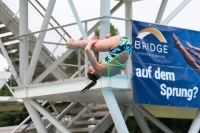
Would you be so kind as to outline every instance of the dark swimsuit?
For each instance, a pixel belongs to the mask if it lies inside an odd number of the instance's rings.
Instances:
[[[106,63],[108,66],[108,77],[112,77],[110,75],[110,66],[119,66],[124,67],[124,64],[122,64],[116,60],[115,61],[116,57],[117,57],[121,54],[125,52],[127,52],[129,55],[131,51],[131,44],[128,38],[124,37],[122,37],[121,36],[120,41],[117,47],[109,51],[109,54],[105,59],[101,60],[101,62]],[[116,64],[111,64],[112,61],[116,62]]]

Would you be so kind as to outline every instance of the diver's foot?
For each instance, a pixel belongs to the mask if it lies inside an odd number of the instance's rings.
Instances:
[[[70,38],[68,42],[74,42],[75,41],[74,38]]]
[[[72,48],[72,42],[75,42],[74,38],[70,38],[69,41],[68,40],[65,44],[67,49],[68,47],[68,49],[71,48]]]

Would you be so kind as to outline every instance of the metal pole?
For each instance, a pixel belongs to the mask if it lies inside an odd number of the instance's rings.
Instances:
[[[11,133],[15,133],[14,132],[18,130],[16,129],[18,129],[24,124],[31,118],[30,114],[26,119],[19,124]],[[48,102],[46,101],[42,103],[42,107],[43,106]]]
[[[14,94],[12,90],[8,84],[6,82],[6,85],[9,90],[12,94],[14,97]]]
[[[27,81],[24,81],[27,79],[26,74],[28,68],[29,60],[29,47],[28,36],[25,36],[20,39],[19,52],[19,75],[23,85],[26,85],[27,83]],[[19,33],[20,35],[28,33],[28,0],[20,0],[20,12],[19,29]]]
[[[118,132],[121,133],[129,133],[129,132],[125,123],[125,122],[123,118],[117,102],[111,88],[104,88],[102,89],[101,89],[103,96],[108,107],[110,113],[114,122]]]
[[[110,33],[110,18],[106,17],[100,20],[100,33],[99,37],[100,39],[104,39],[106,35],[106,34]],[[110,16],[110,0],[101,0],[100,3],[100,15],[101,17],[106,16]],[[99,55],[99,61],[105,58],[106,56],[107,54],[108,56],[108,52],[100,52]]]
[[[148,126],[141,113],[133,106],[132,109],[132,111],[137,122],[140,128],[143,133],[151,133],[151,132]]]
[[[63,110],[56,118],[58,120],[59,120],[68,112],[77,104],[74,102],[73,102]],[[51,122],[50,124],[46,126],[47,131],[48,130],[53,126]]]
[[[124,105],[123,107],[122,114],[125,121],[127,120],[129,114],[132,107],[132,105]],[[111,133],[117,133],[116,127],[114,127]]]
[[[17,126],[11,133],[16,133],[14,132],[18,130],[16,129],[18,129],[24,124],[31,118],[30,114],[26,119]]]
[[[85,68],[85,78],[87,76],[88,66],[89,65],[88,62],[88,58],[86,53],[84,54],[85,56],[85,66],[84,64]],[[86,35],[88,32],[87,31],[88,29],[87,22],[85,22],[85,27]],[[88,80],[87,81],[88,83]]]
[[[77,72],[73,74],[70,78],[71,79],[75,77],[79,72],[78,70]],[[81,65],[80,71],[81,71],[85,68],[86,70],[85,65],[83,65],[82,67]],[[87,77],[87,72],[86,75]]]
[[[87,35],[82,25],[79,17],[74,5],[72,0],[68,0],[68,2],[70,6],[72,11],[75,18],[80,31],[83,37],[83,39],[87,40]]]
[[[37,101],[31,100],[29,98],[28,102],[35,108],[46,118],[56,127],[59,129],[57,130],[59,130],[63,133],[71,133],[61,124],[50,114],[48,113],[50,112],[48,112],[40,105],[36,102]]]
[[[173,133],[173,131],[171,130],[161,122],[157,119],[144,108],[142,106],[134,104],[134,107],[144,115],[150,120],[163,131],[169,133]]]
[[[38,114],[37,110],[34,109],[36,108],[32,108],[34,107],[30,105],[30,100],[28,99],[23,99],[23,101],[28,111],[35,126],[38,132],[39,133],[48,133],[41,119],[39,114]]]
[[[168,2],[168,0],[162,0],[161,7],[160,5],[159,11],[157,15],[157,17],[155,23],[160,23],[162,19],[164,12]]]
[[[125,2],[125,18],[133,19],[132,18],[132,1],[129,1]]]
[[[12,73],[16,81],[19,86],[22,85],[22,84],[19,77],[18,76],[18,75],[12,62],[4,46],[4,43],[3,45],[1,38],[0,41],[0,46],[1,50],[9,65],[11,69],[11,73]]]
[[[27,79],[28,77],[28,84],[30,84],[32,80],[33,74],[35,70],[40,53],[42,47],[42,43],[44,39],[46,32],[41,32],[38,37],[38,39],[35,46],[33,53],[33,54],[28,70],[27,75],[28,75]],[[47,29],[49,23],[53,10],[55,3],[56,0],[50,0],[48,5],[46,13],[44,18],[43,23],[41,27],[41,30]]]
[[[44,11],[46,12],[46,10],[38,0],[35,0]],[[62,31],[70,38],[72,37],[67,33],[63,27],[61,27]],[[51,17],[54,22],[59,26],[60,26],[60,25],[53,16]],[[44,17],[41,12],[37,9],[38,8],[34,6],[37,11]],[[55,27],[52,25],[51,23],[52,27]],[[64,40],[66,41],[65,37]],[[60,34],[59,31],[58,34]],[[31,3],[30,0],[29,2]],[[32,5],[33,5],[33,4],[32,3]]]
[[[125,3],[125,18],[132,19],[132,1],[128,1],[126,2]],[[126,33],[125,31],[126,38],[127,36],[130,40],[132,38],[131,34],[132,36],[131,30],[132,24],[130,20],[127,20],[125,21],[126,25],[125,23],[125,27]],[[130,71],[130,68],[132,68],[132,65],[131,66],[132,62],[130,58],[131,58],[130,56],[129,59],[128,59],[126,64],[125,67],[125,74],[127,75],[131,75],[132,73],[132,69]]]
[[[121,7],[124,3],[125,2],[120,1],[116,6],[112,8],[110,12],[111,14],[111,15]]]
[[[188,132],[189,133],[198,133],[200,128],[200,123],[199,125],[200,117],[200,109],[198,109],[197,113],[192,123]]]
[[[171,14],[164,20],[161,22],[161,24],[166,25],[180,12],[191,0],[184,0]]]
[[[81,56],[80,53],[81,55],[80,51],[81,52],[79,48],[78,50],[78,77],[81,77],[81,69],[80,71],[81,65]]]

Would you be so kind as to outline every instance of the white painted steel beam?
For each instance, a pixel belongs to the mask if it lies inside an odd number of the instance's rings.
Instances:
[[[159,9],[155,22],[156,23],[160,23],[162,19],[164,12],[168,2],[168,0],[162,0],[162,2]]]
[[[69,6],[70,4],[71,9],[76,21],[80,31],[82,35],[84,40],[87,40],[87,38],[88,40],[87,35],[84,29],[80,19],[77,12],[72,0],[68,0]]]
[[[123,2],[119,2],[116,6],[111,9],[110,14],[113,15],[111,14],[115,13],[115,11],[116,11],[125,3]],[[88,35],[90,35],[99,27],[100,23],[101,22],[98,22],[88,31]],[[87,30],[86,29],[86,31],[87,31]]]
[[[88,67],[85,66],[88,66],[88,63],[87,63],[79,68],[79,71],[78,71],[71,76],[70,79],[73,78],[78,75],[79,72],[80,72],[85,68],[85,75],[87,75],[87,73]],[[87,62],[88,62],[87,59],[89,58],[86,58],[86,63]],[[87,56],[86,55],[86,57],[87,57]]]
[[[110,32],[110,18],[106,18],[108,17],[101,19],[100,20],[100,33],[99,38],[101,39],[105,39],[106,34],[109,34]],[[100,3],[100,17],[109,16],[110,16],[110,2],[111,4],[110,0],[101,0]],[[108,52],[100,52],[99,55],[99,61],[100,61],[105,58],[108,54]]]
[[[39,104],[35,101],[33,100],[29,100],[31,99],[27,100],[31,105],[35,108],[46,118],[57,128],[59,128],[57,129],[63,133],[70,133],[65,127],[65,126],[60,123],[60,122],[55,119],[57,118],[55,118],[48,112]],[[35,122],[34,123],[35,125]]]
[[[124,3],[125,2],[120,1],[116,6],[111,9],[110,13],[111,15],[121,7]]]
[[[45,77],[55,69],[65,58],[73,52],[73,50],[69,50],[67,51],[58,59],[49,66],[41,75],[36,78],[38,79],[36,79],[31,83],[35,84],[33,83],[38,83],[42,81]]]
[[[132,1],[128,1],[126,2],[125,3],[125,18],[132,19]]]
[[[26,75],[28,67],[29,61],[29,44],[28,39],[29,37],[27,36],[25,36],[21,38],[20,37],[19,54],[19,60],[20,58],[19,65],[19,75],[23,85],[27,84],[26,78],[27,80],[27,75]],[[19,33],[20,35],[27,34],[28,32],[28,0],[21,0],[19,1],[20,5],[20,12],[19,29]]]
[[[140,112],[133,106],[132,109],[132,111],[137,122],[140,128],[143,133],[151,133],[151,132],[145,120],[144,119],[144,118]]]
[[[150,120],[158,127],[164,132],[169,133],[173,133],[173,131],[171,130],[160,121],[156,118],[144,108],[142,106],[135,104],[133,104],[134,107],[144,115]]]
[[[129,114],[132,107],[132,105],[124,105],[122,110],[122,114],[125,121],[127,120]],[[117,133],[116,127],[114,127],[111,133]]]
[[[35,70],[37,63],[40,53],[42,47],[42,43],[44,40],[44,39],[46,32],[41,32],[38,37],[38,39],[36,43],[36,45],[34,49],[34,50],[30,63],[27,74],[28,75],[27,79],[28,78],[27,82],[29,83],[27,84],[30,84],[32,80],[33,74]],[[56,0],[50,0],[48,5],[46,13],[41,27],[41,30],[43,30],[47,29],[49,23],[53,10]]]
[[[14,66],[5,48],[3,44],[1,38],[0,41],[0,46],[1,50],[9,65],[11,69],[11,73],[12,73],[18,85],[22,85],[20,78],[18,76],[17,71],[16,71]]]
[[[59,120],[73,108],[76,104],[77,103],[71,102],[73,103],[69,103],[71,104],[69,105],[57,116],[56,117],[57,120]],[[47,130],[51,129],[52,125],[52,123],[49,123],[46,127]]]
[[[111,88],[103,88],[105,89],[101,89],[103,95],[106,103],[108,107],[110,113],[112,117],[113,121],[115,124],[116,128],[119,133],[129,133],[129,132],[126,125],[124,120],[123,118],[117,102]]]
[[[12,90],[8,84],[6,82],[6,85],[12,95],[13,97],[14,95],[14,94]]]
[[[161,24],[166,25],[180,12],[191,0],[184,0],[171,14],[164,20],[161,22]]]
[[[23,125],[31,118],[30,114],[26,119],[21,122],[15,129],[13,129],[11,133],[15,133],[15,131],[16,131]],[[42,107],[43,106],[48,102],[46,101],[42,103]]]
[[[200,122],[199,124],[200,120],[200,109],[198,109],[198,111],[192,123],[188,132],[189,133],[198,133],[200,129]]]
[[[5,9],[0,6],[0,19],[3,24],[5,24],[8,29],[13,32],[14,35],[18,35],[19,34],[19,30],[18,25],[14,20],[13,22],[13,18],[7,13],[6,9]]]
[[[12,88],[13,89],[15,89],[15,98],[25,98],[27,97],[32,98],[40,96],[61,94],[64,93],[77,92],[80,94],[79,92],[84,88],[81,88],[87,85],[87,79],[83,77],[84,78],[69,79],[61,80],[53,82],[48,82],[37,84],[33,84],[27,85],[24,89],[24,86],[20,86]],[[126,76],[116,76],[111,78],[105,77],[100,78],[95,86],[90,89],[91,90],[95,90],[97,91],[102,88],[107,88],[107,87],[116,89],[117,90],[129,89],[130,85],[130,77]],[[88,93],[84,93],[86,94],[90,94],[89,91]],[[84,96],[84,94],[81,94],[81,96]],[[109,83],[108,81],[109,79]]]
[[[23,101],[28,111],[30,116],[31,116],[32,121],[33,121],[36,128],[38,132],[39,133],[47,133],[47,131],[42,121],[40,116],[37,111],[33,106],[32,107],[29,99],[23,99]]]
[[[5,9],[0,6],[0,19],[13,34],[14,32],[14,35],[19,35],[19,26],[17,22],[13,20],[13,19],[9,14],[9,13],[2,9]],[[53,62],[52,59],[49,59],[47,62],[45,61],[48,59],[49,55],[46,54],[49,52],[48,50],[43,48],[40,54],[39,59],[42,64],[45,64],[45,67],[48,67]],[[55,68],[52,72],[52,74],[58,79],[63,79],[68,78],[66,74],[67,73],[64,73],[62,69],[60,68],[62,67],[59,67]],[[34,53],[33,52],[34,48],[35,44],[36,43],[30,42],[29,43],[29,48],[30,52]],[[9,25],[6,24],[10,23],[9,24]],[[46,62],[46,64],[44,63]]]

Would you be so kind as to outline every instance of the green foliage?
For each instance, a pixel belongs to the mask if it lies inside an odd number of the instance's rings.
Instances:
[[[8,86],[4,86],[0,91],[0,96],[12,96],[12,95],[8,88],[6,87]]]
[[[110,34],[113,36],[117,35],[118,33],[119,35],[118,29],[114,27],[114,26],[111,22],[110,24]],[[99,38],[100,33],[100,29],[96,29],[98,30],[95,30],[95,36],[98,36]]]
[[[27,116],[28,118],[28,113],[26,109],[24,107],[22,110],[18,111],[10,111],[0,112],[0,127],[8,126],[19,125]]]

